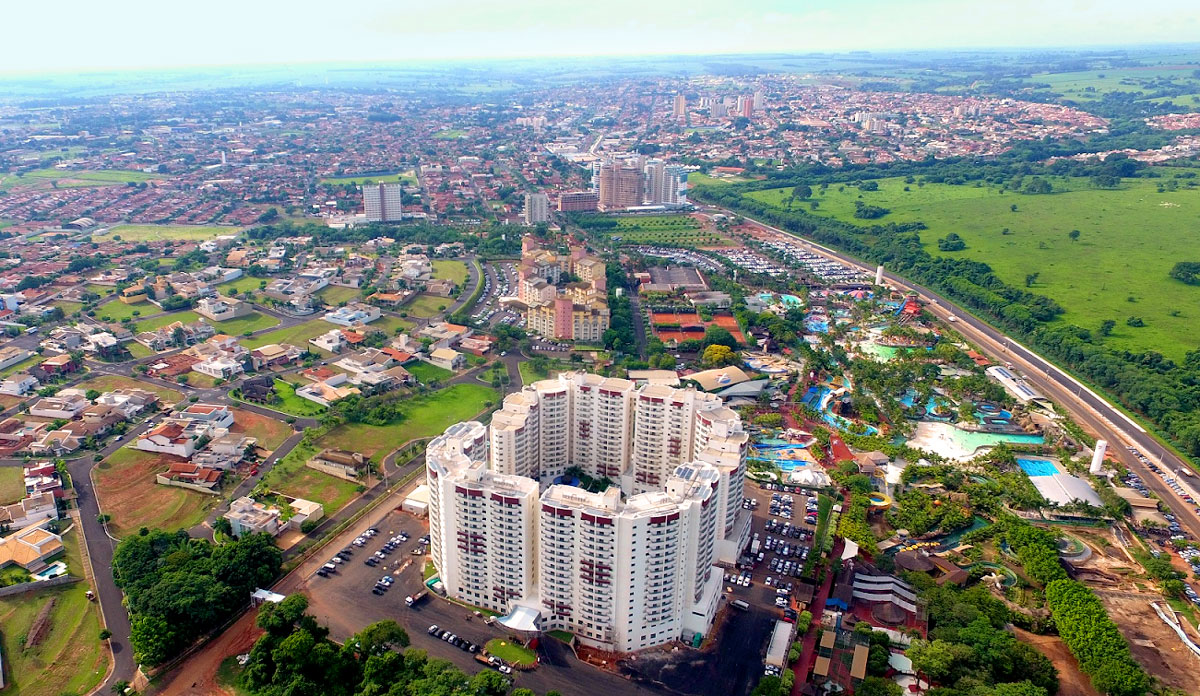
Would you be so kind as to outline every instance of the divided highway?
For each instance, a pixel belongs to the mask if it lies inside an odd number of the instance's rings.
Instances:
[[[1161,479],[1128,451],[1127,446],[1136,447],[1141,453],[1167,472],[1190,466],[1159,443],[1152,435],[1108,401],[1064,371],[936,292],[890,273],[885,270],[885,279],[895,288],[914,292],[931,303],[927,307],[939,320],[952,321],[955,329],[993,358],[1002,362],[1011,362],[1028,382],[1056,402],[1064,406],[1079,423],[1110,442],[1109,452],[1130,470],[1138,474],[1147,486],[1159,496],[1177,517],[1180,524],[1193,535],[1200,538],[1200,518],[1194,508],[1178,497]],[[742,215],[747,220],[765,230],[786,236],[814,252],[860,269],[873,276],[875,267],[836,250],[817,244],[786,231]],[[731,216],[740,215],[731,211],[713,208]]]

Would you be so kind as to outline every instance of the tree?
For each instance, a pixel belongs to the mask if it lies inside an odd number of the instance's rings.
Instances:
[[[810,186],[801,184],[794,187],[791,194],[797,199],[806,200],[812,197],[812,190]]]
[[[1190,285],[1200,285],[1200,262],[1194,262],[1182,261],[1175,264],[1169,273],[1170,277],[1174,279]]]
[[[702,344],[705,347],[716,344],[723,345],[732,350],[738,349],[738,342],[727,329],[716,325],[711,325],[706,328]]]
[[[85,398],[90,401],[94,401],[102,395],[98,390],[94,389],[88,389],[85,393]]]
[[[1026,681],[997,684],[994,692],[994,696],[1048,696],[1047,690],[1027,680]]]
[[[876,676],[867,676],[854,690],[855,696],[902,696],[903,692],[902,688],[894,681]]]
[[[1040,274],[1041,273],[1036,272],[1025,275],[1025,287],[1029,288],[1033,286],[1036,282]]]
[[[702,363],[716,367],[732,364],[737,361],[738,355],[726,345],[714,344],[708,346],[704,351],[702,355]]]
[[[1116,321],[1109,319],[1102,322],[1098,332],[1102,336],[1109,336],[1116,325]]]
[[[1081,233],[1079,229],[1072,229],[1068,234],[1070,240],[1074,242],[1079,240]]]
[[[906,654],[912,661],[914,670],[923,675],[935,681],[945,681],[952,673],[958,662],[970,659],[972,651],[969,646],[951,642],[941,639],[936,639],[932,641],[922,640],[914,640]]]

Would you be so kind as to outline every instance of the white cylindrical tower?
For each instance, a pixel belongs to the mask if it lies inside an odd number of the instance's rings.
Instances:
[[[1102,474],[1107,445],[1107,441],[1101,439],[1096,441],[1096,443],[1089,471],[1093,475],[1097,475]]]

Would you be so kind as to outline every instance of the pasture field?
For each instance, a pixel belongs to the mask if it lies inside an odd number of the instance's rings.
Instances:
[[[468,271],[465,263],[461,261],[446,259],[438,259],[432,261],[434,279],[446,279],[450,280],[460,287],[465,283],[468,276]]]
[[[1200,287],[1185,285],[1167,275],[1177,261],[1200,261],[1200,249],[1193,234],[1200,217],[1200,188],[1158,192],[1157,185],[1164,179],[1124,179],[1117,189],[1095,189],[1086,181],[1050,177],[1055,194],[1025,195],[988,186],[904,183],[901,178],[878,179],[879,191],[862,191],[856,187],[835,185],[813,194],[820,207],[812,212],[860,225],[923,221],[929,228],[920,233],[923,246],[932,254],[987,262],[1000,277],[1016,287],[1024,287],[1028,276],[1036,274],[1029,289],[1054,299],[1067,310],[1060,319],[1095,331],[1107,319],[1117,323],[1106,342],[1117,349],[1156,350],[1175,360],[1182,360],[1186,352],[1200,347],[1194,324],[1200,317]],[[854,219],[855,200],[890,209],[890,213],[876,220]],[[784,208],[791,189],[772,189],[747,194],[751,197]],[[967,243],[962,251],[939,251],[938,239],[954,231]],[[1129,317],[1141,317],[1146,326],[1136,328],[1125,325]],[[1072,230],[1081,231],[1077,242],[1068,237]]]
[[[323,351],[308,343],[309,339],[316,337],[327,332],[335,326],[318,318],[315,318],[289,328],[283,328],[261,334],[242,340],[240,344],[250,349],[273,343],[287,343],[302,349],[308,349],[318,353]]]
[[[1050,90],[1063,95],[1064,99],[1084,102],[1098,100],[1107,92],[1137,92],[1150,93],[1156,91],[1166,80],[1180,86],[1191,85],[1195,87],[1192,94],[1200,93],[1200,81],[1192,77],[1195,65],[1177,65],[1173,66],[1150,66],[1142,68],[1137,67],[1069,72],[1034,74],[1025,81],[1040,85],[1048,85]],[[1191,100],[1191,94],[1169,98],[1179,104],[1188,104]]]
[[[359,289],[341,286],[337,286],[329,285],[317,292],[316,296],[327,305],[336,306],[343,302],[348,302],[359,299],[360,295]]]
[[[436,139],[447,140],[451,140],[465,138],[468,134],[466,130],[462,129],[445,129],[434,133],[432,137]]]
[[[422,294],[420,294],[408,303],[400,308],[400,311],[407,312],[409,315],[420,318],[430,318],[435,316],[442,312],[441,307],[449,308],[454,302],[453,298]]]
[[[334,177],[328,177],[321,179],[319,183],[323,185],[341,185],[352,184],[357,185],[371,183],[402,183],[414,185],[418,183],[415,172],[411,170],[401,172],[386,174],[370,174],[350,175]]]
[[[189,528],[203,522],[207,512],[221,501],[221,495],[211,495],[155,483],[155,475],[167,470],[172,462],[180,460],[168,455],[143,451],[127,446],[118,450],[96,466],[94,477],[101,509],[112,517],[109,527],[114,536],[122,537],[135,533],[142,526],[170,531]]]
[[[105,235],[92,235],[101,239],[119,236],[122,241],[134,242],[151,241],[201,241],[224,235],[240,233],[240,228],[224,226],[162,225],[119,225],[109,229]]]
[[[161,308],[147,301],[143,301],[127,305],[116,298],[95,309],[95,316],[103,321],[120,322],[127,318],[135,318],[134,312],[139,313],[135,316],[146,316],[162,312]]]
[[[86,600],[87,582],[80,582],[36,592],[0,598],[0,643],[3,653],[6,686],[0,693],[6,696],[55,696],[88,694],[100,684],[107,670],[109,653],[106,645],[98,639],[100,625],[99,604]],[[81,533],[77,530],[63,536],[64,552],[62,558],[73,576],[83,577],[83,562],[79,547]],[[55,604],[50,612],[48,629],[36,646],[26,646],[28,634],[39,613],[52,598]]]
[[[706,229],[698,219],[681,214],[615,216],[585,215],[575,217],[575,222],[592,233],[610,238],[616,244],[663,244],[692,247],[705,246],[720,246],[726,244],[728,240],[714,230]],[[617,221],[614,227],[610,224],[613,220]]]
[[[135,332],[146,332],[155,330],[176,322],[181,322],[185,324],[190,324],[200,321],[202,317],[192,310],[183,310],[168,313],[148,319],[135,322]]]
[[[16,187],[22,184],[33,185],[53,185],[59,188],[70,188],[121,185],[132,183],[140,183],[163,178],[159,175],[129,170],[75,170],[51,168],[43,168],[26,172],[20,177],[15,176],[7,177],[4,183],[6,187]]]
[[[279,324],[280,320],[271,315],[255,311],[244,316],[217,322],[210,322],[217,332],[237,337],[241,336],[246,332],[253,332],[271,328]]]
[[[18,467],[5,467],[0,469],[0,505],[8,504],[20,501],[25,495],[24,481],[22,469]]]

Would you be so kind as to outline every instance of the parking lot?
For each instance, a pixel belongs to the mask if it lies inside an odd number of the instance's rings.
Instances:
[[[808,496],[801,492],[791,493],[766,490],[748,481],[745,491],[747,500],[751,501],[752,523],[751,543],[744,559],[754,561],[737,569],[728,571],[725,584],[731,599],[741,599],[754,605],[770,609],[775,618],[792,618],[789,611],[785,616],[785,610],[799,611],[795,598],[800,588],[802,571],[810,553],[816,518],[815,509],[817,498],[811,490]]]
[[[429,625],[436,625],[481,647],[490,639],[509,635],[500,626],[487,624],[470,610],[431,593],[415,607],[408,608],[404,598],[423,589],[425,555],[414,555],[413,550],[419,548],[418,539],[427,533],[427,523],[407,513],[392,510],[384,515],[376,513],[326,547],[327,551],[316,558],[296,590],[305,593],[310,599],[309,613],[329,627],[334,640],[343,640],[373,622],[385,619],[395,619],[409,634],[412,648],[426,651],[432,657],[447,659],[470,675],[487,668],[476,661],[471,653],[428,634]],[[638,686],[617,675],[579,662],[567,645],[544,637],[539,648],[540,665],[534,671],[513,673],[515,684],[542,693],[553,690],[565,693],[602,693],[619,689],[624,693],[663,693],[656,689]],[[410,537],[375,567],[366,566],[364,561],[379,551],[390,538],[403,532]],[[349,560],[336,565],[338,570],[327,577],[318,576],[315,571],[336,553],[346,547],[350,548]],[[371,525],[380,531],[360,548],[351,542]],[[381,594],[373,594],[376,584],[384,575],[393,578],[392,586]]]
[[[472,320],[492,326],[503,323],[519,326],[524,325],[524,318],[518,313],[501,308],[499,302],[500,297],[516,296],[518,292],[518,279],[514,262],[493,262],[485,265],[483,280],[484,284],[483,293],[473,310]]]

